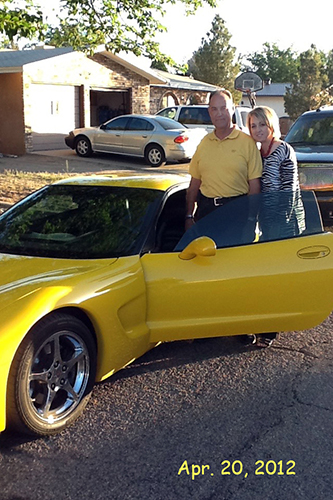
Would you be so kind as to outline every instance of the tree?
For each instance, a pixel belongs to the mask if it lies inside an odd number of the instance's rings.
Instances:
[[[231,35],[227,28],[224,20],[218,14],[213,19],[211,30],[207,33],[206,38],[202,38],[201,45],[199,49],[193,53],[192,57],[188,62],[189,70],[193,77],[199,80],[221,87],[229,89],[235,96],[239,97],[239,92],[234,91],[234,81],[239,71],[239,65],[235,60],[235,55],[236,49],[230,45]]]
[[[43,21],[43,13],[38,5],[34,6],[33,0],[25,0],[25,6],[23,10],[20,6],[21,2],[13,0],[9,0],[7,1],[0,1],[1,8],[0,13],[0,34],[2,37],[2,44],[6,44],[15,45],[16,39],[19,38],[25,38],[42,37],[46,27]]]
[[[299,115],[308,110],[315,109],[321,105],[331,103],[329,92],[325,92],[329,84],[326,67],[327,59],[325,55],[322,51],[318,51],[315,45],[311,45],[310,49],[300,54],[299,59],[298,77],[294,80],[291,88],[287,90],[285,98],[285,107],[287,112],[292,119],[296,119]]]
[[[74,50],[92,52],[101,44],[114,53],[122,51],[131,52],[137,55],[144,55],[153,59],[171,62],[170,58],[160,53],[158,44],[155,40],[155,34],[166,30],[160,21],[164,14],[166,5],[180,3],[185,5],[187,14],[193,14],[200,7],[206,4],[212,7],[216,6],[216,0],[60,0],[61,7],[57,26],[48,26],[44,24],[42,11],[38,6],[38,0],[3,0],[0,12],[0,35],[8,36],[11,41],[16,37],[25,37],[31,39],[35,37],[39,40],[45,40],[58,46],[72,46]]]
[[[163,71],[168,72],[168,69],[166,64],[162,61],[154,59],[152,62],[150,67],[153,69],[159,70]]]
[[[264,81],[270,80],[276,83],[288,83],[294,81],[295,77],[298,73],[298,58],[296,53],[289,48],[285,50],[279,49],[277,45],[266,42],[263,45],[263,52],[255,52],[246,56],[246,60],[251,63],[251,67],[245,64],[243,71],[250,69],[256,72],[262,79]]]
[[[333,50],[330,50],[327,55],[327,61],[326,65],[327,69],[327,73],[330,86],[331,85],[333,84]]]

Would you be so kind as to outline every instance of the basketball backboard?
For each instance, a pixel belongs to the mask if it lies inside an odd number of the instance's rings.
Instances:
[[[239,75],[235,80],[235,89],[241,91],[245,93],[251,92],[251,93],[259,91],[263,88],[263,81],[259,75],[251,71],[247,71]]]
[[[240,91],[247,94],[249,101],[253,109],[256,103],[256,99],[255,92],[263,88],[263,81],[260,76],[255,73],[250,71],[246,71],[238,76],[235,80],[234,86],[236,90]]]

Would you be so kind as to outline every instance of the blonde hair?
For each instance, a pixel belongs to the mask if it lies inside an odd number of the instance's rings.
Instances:
[[[263,121],[272,131],[275,139],[279,140],[281,136],[280,128],[279,119],[275,111],[271,108],[267,106],[259,106],[261,107],[256,107],[249,112],[247,118],[247,126],[251,134],[251,117],[254,116],[258,119]]]

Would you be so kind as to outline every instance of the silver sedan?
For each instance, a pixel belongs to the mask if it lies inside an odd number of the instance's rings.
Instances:
[[[66,146],[76,150],[77,155],[85,157],[95,152],[113,153],[144,157],[151,166],[158,167],[162,165],[167,161],[180,161],[190,159],[193,155],[197,146],[206,132],[199,129],[189,129],[169,118],[152,115],[124,115],[115,118],[97,127],[81,128],[73,130],[65,139]]]

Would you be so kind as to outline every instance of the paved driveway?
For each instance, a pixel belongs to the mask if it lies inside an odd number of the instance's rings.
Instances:
[[[332,386],[333,368],[332,317],[321,326],[310,331],[285,333],[271,349],[244,348],[234,337],[162,344],[129,366],[95,387],[92,398],[83,416],[69,429],[54,437],[31,439],[5,433],[0,436],[0,500],[284,500],[329,500],[332,496],[333,391]]]
[[[92,398],[83,416],[74,426],[57,436],[33,440],[4,432],[0,437],[0,500],[178,500],[327,500],[332,497],[333,387],[333,319],[331,315],[321,326],[304,332],[285,332],[271,349],[244,348],[236,338],[222,338],[162,344],[126,368],[95,387]],[[16,158],[0,158],[0,167],[34,171],[88,171],[147,170],[156,172],[141,161],[116,157],[78,158],[70,151]],[[187,171],[187,165],[167,165],[167,171]]]
[[[8,170],[29,171],[42,172],[40,171],[57,172],[69,172],[74,173],[126,171],[153,172],[151,173],[162,172],[188,172],[188,163],[173,164],[169,163],[163,167],[155,168],[148,166],[143,158],[138,158],[112,154],[104,154],[94,155],[89,158],[79,158],[74,151],[69,149],[64,150],[40,151],[18,157],[0,157],[0,171]]]

